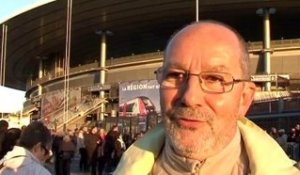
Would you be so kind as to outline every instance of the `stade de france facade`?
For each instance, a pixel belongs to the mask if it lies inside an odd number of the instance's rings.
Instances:
[[[51,126],[55,122],[56,127],[61,127],[64,122],[75,123],[81,121],[92,113],[97,114],[97,120],[102,120],[118,116],[119,90],[119,82],[155,79],[154,71],[162,64],[163,51],[170,36],[182,27],[199,19],[209,19],[218,20],[234,27],[244,36],[250,51],[250,56],[252,80],[257,84],[257,90],[262,91],[264,95],[256,97],[261,103],[254,104],[249,115],[258,120],[270,117],[267,121],[277,124],[277,118],[287,117],[294,121],[300,121],[300,101],[298,95],[300,87],[300,1],[272,0],[268,1],[254,0],[188,0],[184,1],[178,0],[148,1],[149,0],[127,1],[88,0],[58,1],[47,0],[50,2],[40,6],[33,6],[1,22],[1,85],[26,90],[26,96],[27,100],[24,105],[24,114],[31,115],[32,119],[41,119],[47,121]],[[59,101],[48,94],[56,94],[56,96],[65,97],[67,93],[65,89],[69,89],[69,93],[77,97],[68,101]],[[53,110],[53,105],[57,105],[57,111]],[[45,105],[47,100],[52,102]]]

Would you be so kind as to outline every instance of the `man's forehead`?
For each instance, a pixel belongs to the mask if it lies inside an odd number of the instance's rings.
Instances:
[[[217,42],[215,41],[222,42],[228,44],[234,45],[235,46],[239,45],[239,40],[237,36],[233,31],[226,27],[221,25],[221,24],[205,22],[203,23],[198,23],[192,24],[184,28],[177,33],[173,37],[168,44],[166,52],[170,49],[182,46],[188,47],[189,46],[197,46],[202,44],[206,44],[208,42]]]
[[[211,64],[204,64],[197,68],[197,69],[201,69],[201,71],[212,72],[228,72],[230,69],[228,65],[217,63],[212,61]],[[166,69],[173,70],[179,70],[190,71],[190,69],[192,66],[179,61],[172,62],[170,59],[169,61],[164,64],[164,66]]]
[[[226,70],[232,64],[239,64],[239,59],[235,59],[240,57],[240,46],[238,38],[233,34],[233,32],[223,26],[217,25],[206,26],[204,25],[192,25],[181,31],[171,40],[169,44],[165,53],[164,63],[164,67],[170,67],[183,68],[185,69],[193,67],[204,67],[212,71],[219,71]],[[228,36],[224,30],[230,31],[231,35],[232,36]]]

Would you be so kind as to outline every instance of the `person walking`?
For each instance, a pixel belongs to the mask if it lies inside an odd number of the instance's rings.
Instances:
[[[63,140],[61,144],[60,153],[60,171],[62,175],[70,175],[71,163],[73,157],[74,157],[76,149],[76,147],[70,135],[66,134],[63,138]]]

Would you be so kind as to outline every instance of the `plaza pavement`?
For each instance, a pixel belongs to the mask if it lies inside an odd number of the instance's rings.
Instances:
[[[79,155],[74,155],[76,156],[72,159],[71,168],[71,175],[90,175],[90,172],[81,172],[79,168],[79,162],[80,158]],[[49,163],[45,165],[47,169],[51,172],[52,175],[55,175],[54,168],[54,167],[53,163]],[[103,175],[112,175],[112,173],[103,173]]]

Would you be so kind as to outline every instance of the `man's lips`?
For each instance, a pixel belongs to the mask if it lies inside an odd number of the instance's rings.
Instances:
[[[196,128],[200,127],[201,124],[202,126],[204,122],[207,122],[203,120],[192,119],[180,118],[175,121],[181,126],[185,128]]]

